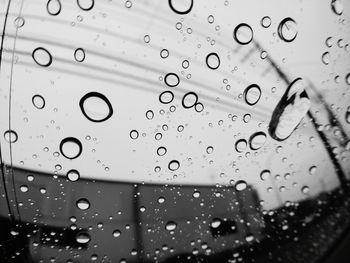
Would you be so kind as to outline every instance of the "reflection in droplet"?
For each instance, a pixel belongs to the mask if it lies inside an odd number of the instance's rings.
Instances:
[[[248,44],[252,41],[253,37],[253,31],[251,27],[247,24],[246,23],[242,23],[235,27],[233,34],[234,38],[239,44],[244,45]]]
[[[337,15],[342,15],[344,7],[343,6],[342,0],[332,0],[331,3],[331,7],[333,12]]]
[[[81,210],[85,210],[89,209],[90,205],[89,201],[85,198],[83,198],[79,199],[76,203],[76,206]]]
[[[87,244],[91,239],[90,235],[88,233],[84,232],[79,232],[76,236],[76,241],[81,244]]]
[[[74,57],[77,62],[83,62],[85,59],[85,53],[84,49],[80,48],[77,48],[74,53]]]
[[[235,185],[235,189],[238,191],[242,191],[246,189],[247,188],[247,184],[244,180],[241,180],[237,181]]]
[[[50,66],[52,62],[52,57],[48,50],[42,47],[37,47],[39,48],[34,49],[32,53],[32,57],[33,59],[39,66],[46,67]]]
[[[4,135],[4,139],[9,143],[14,143],[18,140],[18,136],[16,132],[12,130],[9,130],[5,131]]]
[[[297,25],[295,21],[291,18],[290,17],[283,19],[280,23],[278,27],[278,34],[280,38],[286,42],[291,42],[296,38],[298,33],[297,29]]]
[[[247,141],[244,139],[240,139],[236,141],[235,146],[236,151],[240,153],[244,151],[247,147]]]
[[[261,148],[265,143],[267,138],[266,134],[263,132],[257,132],[250,136],[249,141],[249,145],[252,150],[257,150]]]
[[[206,63],[209,68],[213,70],[216,70],[220,65],[220,59],[217,53],[211,52],[213,53],[209,53],[206,58]]]
[[[177,226],[177,225],[174,221],[171,221],[167,222],[165,228],[167,229],[165,230],[171,231],[175,230]]]
[[[100,93],[96,92],[90,92],[88,93],[82,97],[79,103],[80,108],[84,116],[89,120],[93,122],[101,122],[105,121],[110,118],[113,114],[113,109],[111,104],[107,98],[107,97]]]
[[[244,97],[247,104],[251,106],[255,105],[259,100],[261,96],[261,90],[259,86],[255,84],[252,84],[245,89],[244,93]]]
[[[76,138],[72,137],[68,137],[64,139],[63,139],[60,144],[60,151],[62,155],[68,159],[74,159],[80,156],[80,155],[82,151],[82,145],[80,141]]]
[[[49,0],[47,3],[46,7],[49,14],[53,16],[55,16],[59,14],[61,10],[62,6],[60,0]]]
[[[193,5],[193,0],[168,0],[169,6],[174,13],[182,15],[188,14],[192,9]]]
[[[71,181],[77,181],[80,177],[80,175],[78,171],[73,169],[67,172],[67,178]]]
[[[34,95],[32,98],[32,102],[34,106],[38,109],[43,109],[45,106],[45,102],[44,98],[40,95],[36,94],[38,95]]]
[[[174,171],[178,169],[179,169],[180,165],[179,161],[175,160],[173,160],[169,162],[168,167],[169,170]]]

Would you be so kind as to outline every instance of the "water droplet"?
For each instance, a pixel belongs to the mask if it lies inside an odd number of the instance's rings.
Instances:
[[[163,59],[168,57],[169,55],[169,51],[166,49],[162,49],[160,53],[161,58],[163,58]]]
[[[350,85],[350,73],[348,73],[345,78],[345,81],[347,85]]]
[[[192,9],[193,5],[193,0],[168,0],[169,6],[174,13],[182,15],[188,14]]]
[[[182,102],[182,106],[187,109],[191,108],[191,107],[195,106],[198,100],[198,97],[196,93],[192,92],[190,92],[186,93],[183,97]]]
[[[214,21],[214,16],[213,15],[209,15],[207,19],[210,24],[212,24]]]
[[[244,45],[248,44],[252,41],[253,37],[253,31],[251,27],[247,24],[246,23],[242,23],[235,27],[233,34],[234,38],[239,44]]]
[[[24,185],[21,185],[20,188],[21,192],[24,192],[22,193],[28,192],[28,186]]]
[[[344,7],[343,8],[343,4],[341,0],[332,0],[331,3],[331,8],[333,12],[337,15],[342,15]]]
[[[195,198],[199,198],[200,196],[200,192],[198,191],[194,191],[193,195],[191,195]]]
[[[303,186],[301,189],[302,193],[306,195],[308,194],[310,189],[309,188],[308,186]]]
[[[170,87],[176,87],[180,82],[180,80],[177,74],[173,73],[169,73],[165,75],[164,80],[165,84],[169,86]]]
[[[135,140],[136,139],[139,137],[139,134],[137,130],[131,130],[130,133],[130,138]]]
[[[117,229],[118,230],[114,230],[112,234],[114,236],[112,237],[116,237],[115,238],[120,236],[121,235],[121,231]]]
[[[146,113],[146,118],[149,120],[153,119],[154,115],[154,112],[152,110],[148,110]]]
[[[348,109],[345,115],[345,120],[349,125],[350,123],[350,109]]]
[[[166,154],[167,150],[165,147],[159,147],[157,150],[157,154],[160,156],[164,156]]]
[[[62,6],[60,0],[49,0],[46,5],[47,11],[50,15],[55,16],[59,14],[61,10]]]
[[[67,172],[67,178],[71,181],[77,181],[80,177],[80,173],[76,170],[73,169]]]
[[[74,53],[74,57],[77,62],[83,62],[85,59],[85,53],[84,49],[80,48],[77,48]]]
[[[207,153],[210,154],[213,152],[214,148],[212,146],[208,146],[206,150]]]
[[[166,229],[166,230],[170,231],[174,231],[176,229],[177,225],[174,221],[171,221],[167,222],[165,227]]]
[[[91,10],[94,6],[94,0],[77,0],[77,3],[80,8],[85,11],[87,11]]]
[[[27,178],[28,181],[30,182],[34,181],[34,176],[32,175],[28,175]]]
[[[79,103],[80,108],[84,116],[89,120],[93,122],[101,122],[105,121],[111,117],[113,113],[113,109],[111,104],[107,98],[107,97],[100,93],[96,92],[90,92],[88,93],[82,97]]]
[[[212,224],[210,224],[213,229],[214,227],[214,229],[219,227],[221,225],[222,221],[222,220],[218,218],[214,218],[211,223]]]
[[[184,60],[182,63],[182,67],[185,69],[187,69],[189,66],[189,61],[188,60]]]
[[[4,136],[5,140],[9,143],[14,143],[18,140],[18,136],[16,132],[12,130],[7,130],[6,132],[5,130]]]
[[[235,146],[236,151],[240,153],[244,151],[247,147],[247,141],[244,139],[240,139],[236,141]]]
[[[270,170],[263,170],[260,174],[260,176],[261,180],[265,181],[266,180],[270,177],[271,173]]]
[[[331,47],[332,47],[334,42],[332,37],[328,37],[325,42],[326,46],[330,48]]]
[[[217,70],[215,69],[219,68],[220,64],[220,59],[217,53],[211,52],[213,53],[209,53],[206,57],[206,63],[209,68],[213,70]]]
[[[19,16],[14,20],[14,25],[18,28],[20,28],[24,26],[25,22],[24,18]]]
[[[88,200],[84,198],[79,199],[76,203],[76,206],[81,210],[85,210],[89,209],[90,205],[90,204]]]
[[[248,113],[243,116],[243,120],[246,124],[247,123],[251,120],[251,115]]]
[[[179,169],[180,165],[179,161],[175,160],[173,160],[169,162],[168,167],[169,170],[174,171],[178,169]]]
[[[322,55],[321,59],[322,59],[323,64],[328,65],[330,61],[330,56],[329,52],[324,52]]]
[[[202,112],[204,109],[204,105],[201,103],[199,102],[195,104],[195,111],[198,112]]]
[[[89,234],[85,232],[79,232],[76,236],[76,241],[81,244],[87,244],[91,239]]]
[[[164,104],[168,104],[172,102],[174,98],[174,96],[173,92],[169,91],[166,91],[162,92],[159,96],[159,101]]]
[[[250,148],[253,150],[257,150],[259,149],[265,144],[267,137],[265,133],[260,131],[261,132],[257,132],[250,136],[249,141]]]
[[[259,86],[255,84],[252,84],[245,89],[244,93],[244,97],[247,104],[251,106],[255,105],[259,100],[261,96],[261,90]]]
[[[264,28],[268,28],[271,24],[271,18],[268,16],[264,16],[261,20],[261,24]]]
[[[241,180],[240,180],[236,182],[235,187],[236,191],[242,191],[246,189],[247,187],[247,183],[245,181]]]
[[[144,41],[145,43],[149,43],[150,41],[150,36],[149,35],[145,35],[144,37]]]
[[[297,25],[295,21],[291,18],[289,17],[284,19],[280,22],[280,23],[278,27],[278,34],[280,38],[281,39],[286,42],[291,42],[296,38],[298,33],[297,29]]]
[[[287,139],[297,127],[307,113],[311,105],[309,98],[305,90],[305,86],[303,80],[300,78],[296,78],[290,85],[283,96],[273,112],[269,125],[269,130],[270,136],[276,140],[281,141]]]
[[[163,197],[159,197],[158,199],[158,203],[161,204],[165,202],[165,198]]]
[[[60,151],[62,155],[68,159],[74,159],[80,156],[80,155],[82,151],[82,145],[80,141],[76,138],[72,137],[68,137],[64,139],[63,139],[60,144]]]
[[[251,242],[255,239],[254,238],[253,234],[248,234],[245,238],[247,242]]]
[[[32,98],[32,102],[34,106],[38,109],[43,109],[45,106],[45,102],[44,98],[40,95],[36,94],[38,95],[34,95]]]
[[[39,66],[46,67],[50,66],[52,62],[52,57],[48,50],[42,47],[37,47],[39,48],[34,49],[32,53],[32,57],[33,59]]]

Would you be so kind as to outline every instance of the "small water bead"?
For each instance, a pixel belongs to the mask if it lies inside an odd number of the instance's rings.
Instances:
[[[325,42],[326,46],[329,48],[333,46],[334,41],[332,37],[328,37]]]
[[[148,110],[146,113],[146,118],[149,120],[153,119],[154,115],[154,112],[152,110]]]
[[[238,153],[242,153],[247,147],[247,141],[244,139],[240,139],[238,140],[237,140],[235,144],[235,148]]]
[[[247,123],[251,120],[251,115],[248,113],[243,116],[243,120],[246,124]]]
[[[215,229],[216,228],[217,228],[221,225],[222,221],[222,220],[218,218],[215,218],[211,221],[210,226]]]
[[[162,133],[156,133],[155,136],[156,141],[157,140],[161,140],[162,138]]]
[[[139,137],[139,134],[137,130],[131,130],[130,133],[130,138],[135,140],[136,139]]]
[[[20,188],[21,192],[26,193],[24,192],[28,192],[29,189],[28,186],[24,185],[21,185]]]
[[[79,180],[80,176],[80,174],[77,170],[73,169],[67,172],[67,178],[71,181],[73,182]]]
[[[110,118],[113,114],[113,109],[111,104],[107,97],[100,93],[96,92],[89,92],[82,97],[79,103],[80,108],[84,116],[89,120],[93,122],[101,122],[105,121]]]
[[[34,95],[32,98],[32,102],[35,108],[36,107],[38,109],[43,109],[45,106],[45,100],[42,96],[37,94],[38,95]]]
[[[72,137],[67,137],[61,141],[60,146],[59,146],[61,154],[68,159],[74,159],[78,157],[79,157],[82,152],[82,145],[80,141],[76,138]]]
[[[344,7],[342,1],[343,0],[332,0],[331,3],[331,8],[334,13],[335,14],[339,16],[342,15]]]
[[[167,153],[167,149],[164,147],[160,147],[157,149],[157,153],[159,156],[163,156]]]
[[[145,35],[144,37],[144,41],[145,43],[149,43],[150,41],[151,40],[149,35]]]
[[[256,84],[251,84],[253,85],[249,85],[244,91],[244,98],[246,103],[251,106],[255,105],[260,99],[261,95],[261,91],[260,87]]]
[[[261,180],[265,181],[266,180],[269,178],[270,178],[271,173],[270,170],[263,170],[260,174],[260,176]]]
[[[187,109],[188,109],[196,105],[198,100],[198,97],[196,93],[192,92],[189,92],[185,94],[182,99],[182,106]]]
[[[262,27],[266,28],[270,27],[271,23],[271,18],[269,16],[265,16],[261,19],[261,23]]]
[[[242,180],[240,180],[236,182],[235,187],[236,191],[242,191],[246,189],[247,188],[247,184],[246,181]]]
[[[184,130],[184,126],[183,125],[179,125],[177,128],[178,133],[179,132],[182,132]]]
[[[132,6],[132,2],[129,0],[127,0],[125,3],[125,7],[127,8],[131,8]]]
[[[345,78],[345,81],[347,85],[350,85],[350,73],[348,73]]]
[[[172,171],[175,171],[179,169],[180,165],[179,161],[175,160],[171,160],[173,161],[170,161],[168,165],[168,169]]]
[[[161,204],[165,202],[165,198],[161,196],[162,197],[159,197],[157,201],[158,201],[159,204]]]
[[[54,16],[56,16],[61,12],[62,6],[60,0],[50,0],[47,2],[46,9],[47,7],[47,11],[50,15]]]
[[[253,39],[253,31],[251,27],[247,24],[246,23],[242,23],[238,25],[237,25],[235,29],[234,28],[233,36],[236,41],[240,44],[242,45],[246,45],[250,43]]]
[[[165,229],[169,231],[174,231],[177,227],[177,226],[176,222],[172,221],[170,221],[166,223]]]
[[[16,132],[12,130],[8,130],[4,132],[4,139],[9,143],[13,143],[17,142],[18,138],[18,136]]]
[[[199,198],[200,196],[200,192],[198,191],[193,191],[195,192],[191,195],[195,198]]]
[[[206,150],[207,154],[211,154],[214,150],[215,149],[211,146],[208,146]]]
[[[166,91],[162,92],[159,96],[159,101],[164,104],[168,104],[172,102],[174,98],[174,96],[173,92],[169,91]]]
[[[74,53],[74,57],[77,62],[83,62],[85,59],[85,53],[84,49],[80,48],[77,48]]]
[[[84,11],[88,11],[92,9],[94,6],[94,0],[77,0],[77,3],[80,8]]]
[[[193,5],[193,0],[168,0],[168,3],[171,10],[177,14],[182,15],[188,14],[192,9]]]
[[[267,52],[265,51],[261,51],[260,58],[262,59],[266,59],[267,57]]]
[[[330,61],[330,56],[329,52],[324,52],[322,55],[321,59],[322,59],[323,64],[328,65]]]
[[[41,194],[44,194],[48,191],[46,189],[42,187],[43,188],[39,188],[41,189],[39,190]]]
[[[248,234],[245,238],[246,241],[248,242],[252,242],[254,239],[254,235],[252,234]]]
[[[90,242],[91,238],[89,234],[85,232],[79,232],[76,236],[76,241],[81,244],[86,244]]]
[[[280,23],[278,27],[278,34],[281,40],[285,41],[286,42],[291,42],[296,38],[298,33],[297,29],[297,25],[293,18],[288,17],[288,18],[283,19]]]
[[[83,198],[79,199],[76,203],[76,206],[81,210],[85,210],[89,209],[90,205],[89,201],[85,198]]]
[[[163,59],[168,57],[169,55],[169,51],[166,49],[162,49],[160,53],[161,58],[163,58]]]
[[[190,64],[188,60],[184,60],[182,63],[182,67],[185,69],[187,69],[188,68]]]
[[[210,24],[212,24],[214,21],[214,16],[213,15],[209,15],[207,19]]]
[[[209,68],[213,70],[217,70],[215,69],[219,68],[220,64],[220,58],[217,53],[211,52],[213,53],[209,53],[206,57],[206,63]]]
[[[315,166],[311,166],[309,169],[309,173],[310,175],[314,175],[316,173],[317,169],[317,167]]]
[[[19,16],[14,20],[14,25],[18,28],[20,28],[24,26],[25,22],[24,18]]]
[[[252,150],[257,150],[261,148],[265,143],[267,139],[266,133],[262,132],[257,132],[250,136],[249,141],[249,145]]]
[[[164,80],[165,84],[170,87],[176,87],[180,82],[180,80],[177,74],[173,73],[169,73],[165,75]]]
[[[348,109],[345,115],[345,120],[349,125],[350,123],[350,109]]]
[[[33,175],[28,175],[27,178],[28,181],[31,182],[35,180],[33,179],[35,179]]]
[[[309,188],[308,186],[304,186],[301,188],[301,192],[306,195],[308,194],[310,189]]]
[[[117,229],[118,230],[114,230],[112,234],[114,236],[112,237],[116,237],[115,238],[120,236],[121,235],[121,231]]]
[[[52,62],[52,57],[49,51],[42,47],[37,47],[39,48],[34,49],[32,53],[32,57],[33,59],[39,66],[46,67],[50,66]]]

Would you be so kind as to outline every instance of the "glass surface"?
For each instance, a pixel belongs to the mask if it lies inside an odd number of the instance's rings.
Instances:
[[[350,2],[345,0],[271,1],[187,0],[0,0],[0,140],[1,152],[0,209],[0,262],[258,262],[320,262],[329,252],[349,226],[350,132]]]

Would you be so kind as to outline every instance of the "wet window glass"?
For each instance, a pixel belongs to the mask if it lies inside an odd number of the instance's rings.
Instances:
[[[332,250],[350,226],[349,190],[350,166],[350,2],[345,0],[303,1],[157,0],[0,0],[0,163],[0,262],[55,262],[59,263],[98,262],[126,263],[133,262],[321,262]]]

